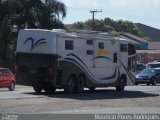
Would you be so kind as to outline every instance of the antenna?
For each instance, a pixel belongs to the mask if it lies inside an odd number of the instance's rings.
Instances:
[[[102,12],[103,12],[102,9],[100,11],[96,10],[91,10],[90,13],[92,13],[92,28],[94,31],[95,27],[95,22],[94,17],[95,19],[95,13]]]

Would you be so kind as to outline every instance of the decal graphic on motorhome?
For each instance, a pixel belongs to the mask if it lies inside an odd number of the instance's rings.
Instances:
[[[98,57],[94,57],[94,58],[90,60],[98,59],[99,58],[103,58],[111,61],[111,59],[105,56],[96,56]]]
[[[81,68],[82,69],[83,69],[85,73],[87,73],[92,80],[96,81],[98,81],[93,78],[96,76],[94,76],[87,66],[79,57],[74,54],[71,53],[65,56],[70,57],[75,57],[73,58],[64,58],[65,60],[72,61],[74,63],[78,64]],[[103,80],[107,80],[116,79],[114,78],[118,77],[120,73],[119,71],[120,70],[115,67],[114,73],[110,76],[109,77],[99,78],[99,79]],[[93,60],[98,58],[102,58],[107,59],[111,61],[111,59],[107,57],[103,56],[98,56],[92,59]],[[117,70],[118,72],[118,76],[117,75]]]
[[[106,54],[111,54],[111,52],[103,49],[99,49],[97,55],[100,56]]]
[[[43,45],[47,43],[46,40],[47,39],[42,38],[36,41],[36,40],[31,37],[30,37],[26,39],[24,43],[25,44],[30,41],[31,43],[31,47],[30,51],[31,51],[36,47],[41,46],[39,45]]]
[[[111,61],[112,60],[108,57],[104,56],[105,55],[110,55],[111,53],[111,52],[103,49],[99,49],[97,53],[97,56],[91,59],[92,60],[98,59],[101,58],[106,59]]]

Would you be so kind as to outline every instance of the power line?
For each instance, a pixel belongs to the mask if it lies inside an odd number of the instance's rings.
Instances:
[[[94,20],[95,16],[95,13],[102,12],[103,12],[102,9],[100,11],[96,10],[91,10],[90,13],[92,13],[92,25],[93,31],[95,28],[95,18]]]

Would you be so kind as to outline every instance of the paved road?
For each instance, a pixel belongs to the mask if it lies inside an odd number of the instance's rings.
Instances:
[[[124,92],[118,92],[113,88],[109,88],[99,89],[94,92],[91,92],[86,89],[84,93],[80,94],[66,94],[65,95],[63,91],[58,91],[54,94],[52,95],[48,95],[44,93],[40,95],[36,95],[33,91],[31,87],[19,86],[17,86],[15,91],[8,91],[8,89],[0,88],[0,113],[5,114],[3,113],[25,114],[46,114],[61,113],[70,114],[72,113],[77,114],[86,113],[84,114],[90,113],[94,114],[95,113],[146,113],[160,113],[160,85],[154,86],[146,86],[141,85],[141,86],[127,86]]]

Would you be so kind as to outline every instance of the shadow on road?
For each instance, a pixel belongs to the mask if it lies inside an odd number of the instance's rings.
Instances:
[[[88,91],[90,90],[86,90],[81,94],[66,94],[62,91],[58,91],[51,95],[47,94],[44,92],[43,92],[39,95],[43,95],[46,96],[50,98],[65,98],[69,99],[84,100],[90,100],[105,99],[118,99],[137,98],[152,97],[160,96],[157,94],[146,93],[139,91],[128,91],[118,92],[114,90],[95,90],[94,92]],[[31,93],[24,93],[27,94],[37,95],[36,93],[32,92],[33,93],[29,92]]]

